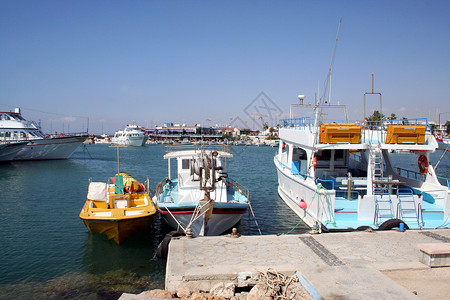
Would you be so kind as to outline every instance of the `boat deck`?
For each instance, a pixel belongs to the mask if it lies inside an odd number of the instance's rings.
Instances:
[[[332,221],[324,222],[328,229],[340,229],[351,228],[355,229],[361,226],[368,226],[375,227],[373,220],[367,221],[362,221],[358,220],[358,200],[348,200],[343,198],[337,197],[335,201],[335,213],[334,217],[335,225]],[[436,204],[424,201],[422,203],[422,209],[424,224],[426,228],[435,228],[443,225],[444,221],[443,219],[444,213],[443,208]],[[415,218],[403,218],[404,222],[412,229],[418,229],[420,226]],[[380,220],[378,225],[387,220],[386,218]],[[397,208],[394,207],[394,213]],[[450,225],[449,221],[446,225]]]

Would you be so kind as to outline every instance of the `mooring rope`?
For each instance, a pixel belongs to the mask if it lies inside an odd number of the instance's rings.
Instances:
[[[297,275],[287,276],[272,269],[268,269],[267,271],[259,271],[257,282],[263,284],[267,287],[268,291],[266,292],[266,296],[268,292],[268,294],[275,299],[279,300],[286,299],[291,299],[286,296],[286,292],[289,286],[293,281],[297,281]]]

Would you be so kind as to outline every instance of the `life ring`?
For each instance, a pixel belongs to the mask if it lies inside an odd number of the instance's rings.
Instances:
[[[420,171],[421,174],[429,172],[428,171],[428,166],[429,166],[427,158],[425,155],[420,155],[418,159],[418,164]]]
[[[317,158],[314,154],[313,161],[313,165],[315,171],[317,163]]]
[[[284,150],[286,145],[285,144],[283,141],[282,146],[282,150]]]

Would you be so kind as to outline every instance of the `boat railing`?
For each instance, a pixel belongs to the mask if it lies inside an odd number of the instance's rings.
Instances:
[[[331,190],[329,189],[334,190],[335,188],[335,182],[333,180],[329,180],[318,178],[316,178],[316,182],[319,183],[321,183],[326,189]]]
[[[356,142],[352,141],[351,143],[397,143],[403,143],[399,140],[409,137],[404,143],[423,143],[425,134],[423,131],[421,132],[410,129],[406,131],[400,127],[401,132],[397,132],[393,131],[400,128],[394,129],[395,125],[420,126],[425,126],[425,132],[433,133],[432,132],[427,118],[419,118],[415,119],[386,120],[368,121],[348,121],[341,119],[320,119],[317,123],[317,131],[321,124],[352,125],[361,125],[361,142]],[[314,127],[315,121],[312,117],[301,117],[303,118],[281,119],[279,123],[280,128],[284,128],[304,130],[308,130],[312,132],[317,132]],[[319,143],[319,134],[316,138],[316,143]],[[391,127],[392,132],[388,131]]]
[[[232,188],[237,192],[242,195],[247,199],[248,202],[249,198],[249,190],[244,186],[235,180],[231,178],[227,178],[226,180],[227,184],[228,187]]]
[[[418,203],[418,220],[420,228],[421,230],[424,226],[423,213],[422,207],[422,204],[420,203]]]
[[[335,184],[334,180],[330,180],[322,179],[317,177],[313,177],[309,175],[299,172],[294,173],[292,172],[292,168],[288,167],[287,165],[283,163],[278,159],[277,155],[275,155],[275,158],[276,160],[282,167],[287,169],[290,170],[293,175],[302,179],[310,178],[313,179],[316,183],[321,183],[326,189],[330,190],[335,190]]]
[[[166,177],[157,184],[154,190],[154,193],[158,201],[160,196],[164,191],[164,187],[168,181],[170,179]]]
[[[421,175],[419,172],[405,169],[398,167],[395,169],[397,170],[397,174],[403,177],[409,178],[412,179],[419,180],[421,179]]]
[[[442,184],[446,185],[450,190],[450,179],[448,178],[443,177],[439,176],[437,176],[438,179],[441,183]]]
[[[61,137],[68,137],[79,136],[88,135],[88,132],[73,132],[69,133],[61,133],[49,135],[49,136],[54,138]]]
[[[207,144],[195,144],[191,145],[183,144],[170,144],[165,146],[165,154],[167,154],[173,152],[192,150],[196,151],[197,152],[201,152],[202,150],[213,151],[219,151],[227,153],[231,153],[231,147],[230,145],[222,144],[215,144],[211,145]]]

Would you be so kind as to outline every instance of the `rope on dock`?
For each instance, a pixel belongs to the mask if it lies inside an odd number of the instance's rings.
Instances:
[[[268,269],[267,271],[259,272],[257,282],[265,285],[267,289],[266,295],[270,295],[274,299],[278,300],[291,299],[286,296],[286,292],[289,286],[292,282],[298,281],[297,275],[287,276],[272,269]]]

